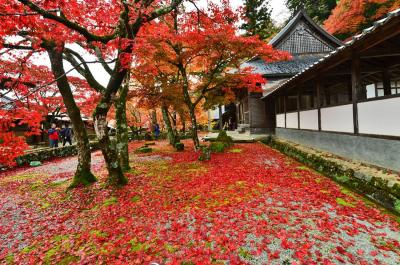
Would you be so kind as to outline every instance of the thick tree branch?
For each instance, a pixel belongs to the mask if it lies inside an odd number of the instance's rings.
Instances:
[[[65,48],[64,51],[64,59],[71,63],[71,64],[87,81],[91,87],[93,87],[96,91],[101,93],[104,92],[105,88],[99,83],[97,81],[94,77],[83,57],[78,53],[69,48]],[[79,61],[79,62],[75,59],[76,57]]]

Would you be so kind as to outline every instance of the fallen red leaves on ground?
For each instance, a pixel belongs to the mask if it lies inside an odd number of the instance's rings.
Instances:
[[[99,182],[88,188],[81,188],[66,193],[65,189],[73,173],[74,157],[47,163],[41,167],[10,172],[0,178],[1,193],[0,198],[0,258],[20,264],[56,263],[101,264],[148,264],[155,262],[162,264],[222,264],[228,260],[231,264],[335,264],[339,263],[364,264],[397,264],[400,256],[400,228],[394,217],[357,195],[262,144],[241,144],[222,154],[213,154],[210,162],[197,162],[198,155],[186,141],[186,152],[175,152],[164,142],[157,142],[153,153],[142,155],[131,155],[133,170],[128,173],[129,185],[117,190],[112,190],[104,186],[106,180],[101,158],[95,159],[94,166]],[[129,147],[132,151],[143,143],[134,143]]]

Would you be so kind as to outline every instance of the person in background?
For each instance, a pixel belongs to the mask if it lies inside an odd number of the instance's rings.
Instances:
[[[51,148],[55,148],[58,147],[59,133],[59,132],[56,127],[56,124],[54,123],[52,123],[51,127],[48,131],[50,146]]]
[[[67,142],[70,144],[68,145],[72,145],[72,130],[73,129],[69,128],[68,124],[66,124],[61,131],[61,135],[63,136],[63,145],[64,147]]]
[[[154,127],[154,134],[156,139],[158,139],[160,132],[160,128],[158,123],[156,123]]]

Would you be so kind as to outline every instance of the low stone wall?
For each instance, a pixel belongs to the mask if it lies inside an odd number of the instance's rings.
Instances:
[[[283,139],[335,154],[336,155],[355,160],[364,161],[370,164],[400,172],[400,140],[393,140],[364,136],[352,135],[328,132],[324,132],[303,130],[279,128],[276,128],[276,138]]]
[[[16,162],[18,166],[27,165],[32,161],[41,161],[41,162],[52,158],[63,157],[73,156],[78,154],[77,146],[75,145],[70,145],[72,146],[67,146],[55,148],[46,148],[36,151],[32,151],[24,155],[17,158]],[[97,141],[93,142],[91,142],[90,145],[91,150],[95,150],[99,149],[99,146]]]
[[[352,189],[391,210],[400,214],[400,181],[396,179],[395,174],[386,178],[384,177],[378,176],[380,171],[376,171],[372,174],[362,170],[358,170],[351,166],[351,163],[344,160],[342,163],[340,158],[334,158],[330,155],[325,157],[317,152],[308,152],[306,148],[302,148],[292,143],[284,141],[272,137],[267,140],[262,142],[268,145],[291,157],[339,183],[349,187]]]

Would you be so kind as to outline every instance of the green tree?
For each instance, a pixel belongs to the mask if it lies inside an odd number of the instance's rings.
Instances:
[[[272,19],[271,14],[271,9],[269,5],[269,0],[245,0],[244,18],[245,22],[241,25],[241,29],[245,30],[247,36],[259,35],[261,39],[265,40],[268,39],[278,31],[278,29],[275,25]]]
[[[315,21],[321,24],[330,16],[331,12],[336,6],[338,1],[336,0],[286,0],[286,5],[291,12],[294,13],[301,8],[304,8],[307,12],[310,17]]]

